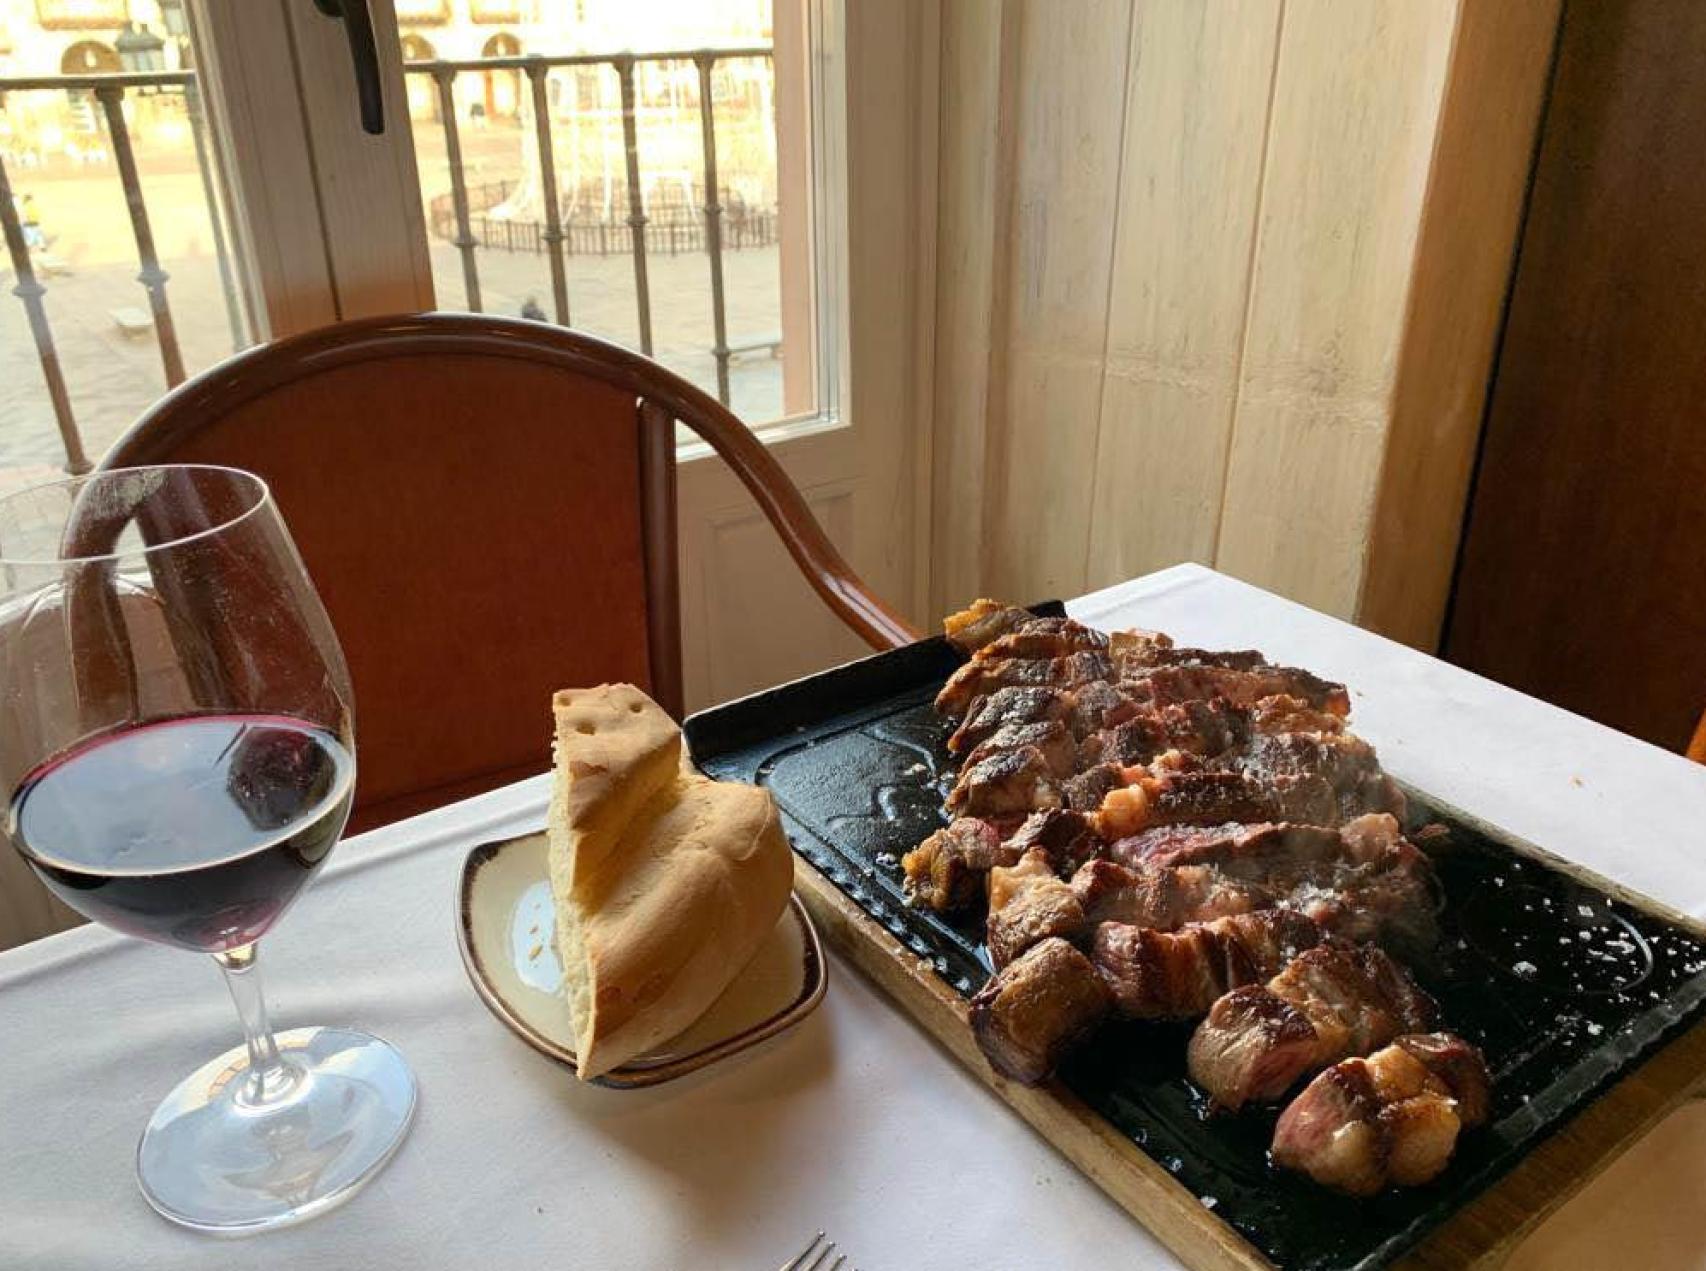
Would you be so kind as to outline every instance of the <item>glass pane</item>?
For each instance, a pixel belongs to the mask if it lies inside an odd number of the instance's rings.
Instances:
[[[778,187],[778,149],[807,144],[803,73],[798,104],[778,98],[771,0],[701,0],[636,4],[626,0],[460,5],[404,0],[397,11],[438,306],[557,321],[650,354],[757,423],[814,410],[806,162],[783,163],[783,170],[802,173],[797,189]],[[707,151],[701,91],[708,74],[714,139],[715,199],[706,200]]]
[[[9,7],[9,24],[0,21],[0,162],[9,190],[0,197],[7,242],[0,250],[0,484],[3,490],[92,462],[165,389],[252,342],[217,171],[212,166],[185,9],[171,0],[44,0]],[[136,216],[143,215],[152,250],[139,243]],[[144,82],[96,79],[127,71]]]

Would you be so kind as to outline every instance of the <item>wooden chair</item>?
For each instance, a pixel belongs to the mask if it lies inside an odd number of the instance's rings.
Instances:
[[[1699,721],[1686,751],[1687,757],[1699,763],[1706,764],[1706,713],[1703,713]]]
[[[845,623],[878,650],[917,638],[908,624],[867,589],[830,542],[777,462],[730,411],[695,386],[644,357],[562,327],[492,317],[435,313],[366,320],[334,326],[249,350],[187,382],[146,413],[101,461],[103,469],[177,461],[215,463],[253,470],[268,481],[340,636],[355,685],[360,773],[353,826],[368,828],[544,770],[548,758],[549,694],[558,687],[621,679],[643,685],[677,718],[682,708],[674,459],[676,420],[707,441],[746,485],[814,588]]]

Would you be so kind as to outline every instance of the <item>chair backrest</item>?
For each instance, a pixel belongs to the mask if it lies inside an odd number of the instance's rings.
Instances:
[[[914,636],[905,622],[872,597],[833,548],[774,459],[716,399],[647,359],[581,334],[538,323],[470,315],[420,314],[342,324],[250,350],[191,380],[159,402],[107,453],[104,469],[167,462],[214,462],[255,471],[268,481],[341,638],[355,687],[360,768],[356,824],[373,825],[543,769],[548,755],[550,691],[565,685],[623,679],[642,685],[678,716],[682,697],[675,534],[674,420],[690,426],[727,460],[753,494],[820,595],[875,648],[891,647]]]

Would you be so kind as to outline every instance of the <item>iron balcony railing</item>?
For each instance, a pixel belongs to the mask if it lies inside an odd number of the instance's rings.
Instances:
[[[639,337],[642,353],[653,353],[651,305],[647,265],[647,216],[643,197],[636,103],[635,65],[644,62],[692,62],[697,70],[703,174],[704,247],[709,261],[715,363],[719,400],[728,405],[730,349],[728,340],[723,263],[723,208],[718,192],[716,125],[712,86],[713,69],[720,60],[761,59],[774,62],[769,45],[631,53],[495,57],[461,60],[408,61],[404,73],[431,77],[435,81],[451,182],[451,203],[457,231],[452,241],[460,253],[468,308],[482,312],[477,250],[482,244],[475,234],[454,102],[454,84],[457,74],[515,70],[528,78],[539,157],[545,228],[538,234],[551,271],[554,317],[564,327],[571,324],[567,280],[567,231],[561,214],[547,82],[551,70],[562,67],[611,67],[618,77],[626,167],[627,221],[634,272]]]
[[[186,375],[166,291],[169,276],[159,263],[123,106],[128,91],[176,89],[183,92],[210,221],[234,348],[247,342],[207,155],[204,121],[195,74],[191,70],[70,76],[0,78],[0,94],[27,91],[90,92],[99,104],[127,206],[140,266],[137,279],[146,293],[168,388],[177,386]],[[43,300],[47,290],[38,277],[4,162],[0,158],[0,226],[15,277],[13,291],[24,305],[66,457],[66,469],[73,474],[89,471],[90,465],[72,408]]]
[[[501,57],[406,62],[404,72],[435,80],[452,184],[451,201],[469,308],[481,312],[477,247],[458,132],[453,87],[457,74],[515,70],[528,78],[537,137],[545,224],[536,234],[550,267],[555,320],[570,326],[566,264],[568,233],[561,216],[547,80],[555,67],[610,66],[618,76],[626,166],[627,216],[641,350],[653,353],[646,208],[643,197],[636,106],[635,66],[643,62],[691,62],[697,67],[703,171],[703,246],[709,262],[715,362],[719,399],[728,404],[730,358],[723,267],[723,206],[719,193],[712,73],[719,60],[774,58],[769,45],[631,53]],[[146,89],[183,91],[206,202],[234,349],[248,342],[210,164],[196,73],[181,71],[0,78],[0,94],[29,91],[89,92],[99,102],[129,214],[140,267],[137,277],[146,294],[168,389],[182,382],[186,372],[166,290],[169,274],[160,266],[123,107],[127,92]],[[76,421],[43,299],[47,290],[38,276],[4,161],[0,157],[0,226],[15,277],[12,290],[24,306],[66,457],[67,472],[87,472],[91,465]],[[737,233],[737,245],[775,239],[774,217]],[[491,229],[481,226],[485,245],[494,246]],[[505,247],[516,249],[512,230]]]

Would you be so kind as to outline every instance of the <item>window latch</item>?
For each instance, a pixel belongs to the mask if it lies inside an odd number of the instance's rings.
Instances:
[[[350,50],[358,100],[362,128],[369,134],[378,135],[384,133],[383,92],[373,26],[367,0],[313,0],[315,7],[326,16],[343,22]]]

